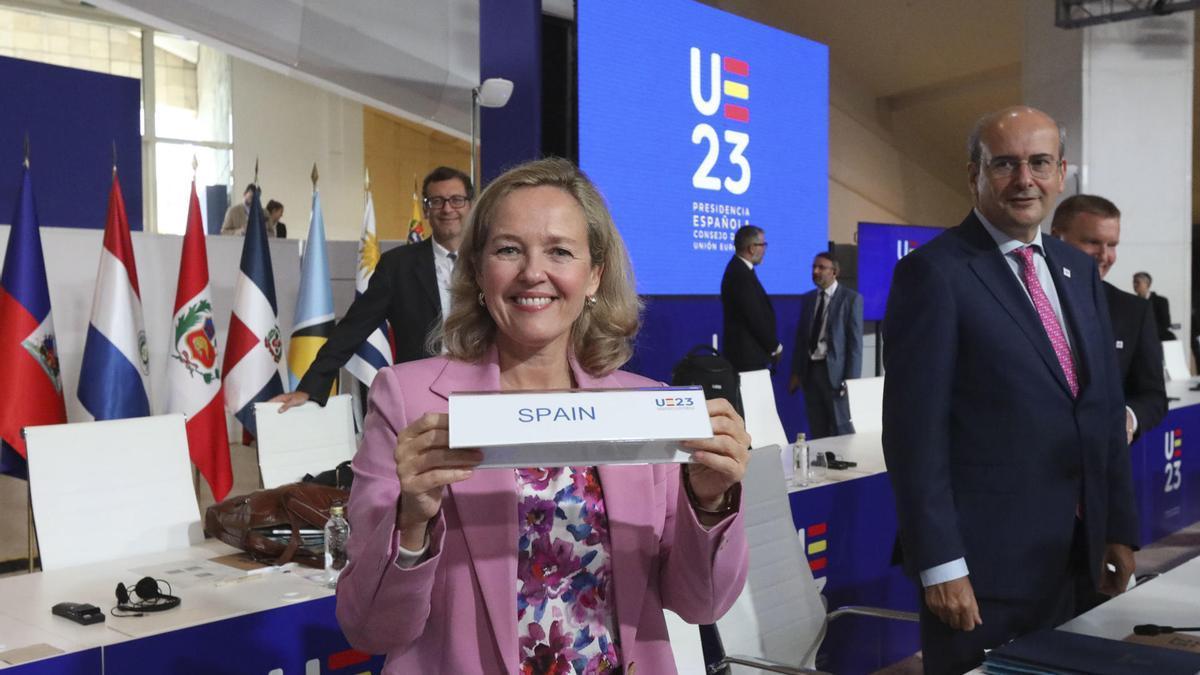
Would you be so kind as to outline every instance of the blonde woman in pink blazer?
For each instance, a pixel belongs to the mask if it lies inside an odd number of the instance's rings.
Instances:
[[[384,673],[621,673],[653,675],[676,672],[662,610],[668,607],[690,622],[711,624],[733,604],[746,579],[747,549],[740,509],[740,481],[747,465],[749,440],[743,421],[724,400],[708,402],[714,438],[687,443],[694,452],[693,464],[477,470],[479,450],[448,450],[447,396],[454,391],[500,391],[653,386],[655,382],[617,369],[629,359],[640,311],[627,254],[601,196],[584,174],[566,160],[548,159],[521,165],[498,178],[482,193],[467,224],[452,282],[452,308],[443,328],[430,336],[445,347],[445,355],[383,369],[372,385],[364,439],[354,460],[355,482],[348,509],[351,531],[349,560],[337,588],[337,618],[352,645],[367,652],[388,654]]]

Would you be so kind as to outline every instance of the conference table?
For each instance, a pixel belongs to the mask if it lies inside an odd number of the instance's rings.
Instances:
[[[15,675],[129,673],[343,673],[379,672],[384,659],[351,650],[335,621],[333,591],[324,585],[321,571],[305,568],[235,567],[219,562],[239,551],[212,539],[192,547],[73,568],[0,578],[0,670]],[[119,581],[131,587],[144,575],[170,581],[173,594],[183,599],[180,607],[137,617],[118,617],[108,613],[115,603],[115,587]],[[52,614],[50,608],[61,601],[94,604],[106,613],[106,622],[84,626]]]
[[[896,552],[897,524],[893,493],[886,471],[879,431],[809,441],[812,452],[834,452],[838,458],[857,462],[857,467],[841,471],[829,470],[826,480],[789,490],[794,523],[805,546],[810,567],[831,608],[849,605],[863,605],[917,611],[918,597],[914,583],[903,574]],[[1193,391],[1200,378],[1167,382],[1169,413],[1160,425],[1142,433],[1129,448],[1142,545],[1147,545],[1200,520],[1200,461],[1190,460],[1189,447],[1200,446],[1200,391]],[[909,656],[919,649],[919,633],[915,624],[850,615],[832,624],[818,654],[818,668],[838,673],[867,673]],[[1194,616],[1190,625],[1200,624]]]

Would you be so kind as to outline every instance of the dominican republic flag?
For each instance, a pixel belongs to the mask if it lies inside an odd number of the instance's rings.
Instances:
[[[312,363],[321,347],[325,345],[334,328],[334,313],[324,225],[319,192],[314,187],[308,237],[302,257],[300,284],[294,318],[294,326],[288,348],[288,372],[290,389],[294,390]],[[331,389],[336,392],[336,381]]]
[[[283,352],[273,275],[259,192],[256,188],[252,201],[240,264],[240,272],[235,288],[234,304],[229,326],[224,364],[224,396],[226,409],[237,418],[251,435],[257,436],[253,404],[271,399],[284,391],[279,365]]]
[[[193,180],[171,328],[172,342],[167,363],[167,411],[185,414],[190,458],[207,482],[216,501],[224,500],[233,485],[232,470],[225,414],[221,392],[221,377],[210,290],[205,237],[199,202]]]
[[[407,238],[408,243],[419,243],[427,236],[422,223],[423,216],[422,203],[422,199],[418,191],[416,182],[414,180],[414,188],[412,198],[412,213],[409,225],[409,232]]]
[[[20,431],[27,426],[58,424],[67,422],[60,376],[60,366],[52,319],[47,279],[29,168],[26,164],[0,276],[0,369],[7,390],[0,397],[0,473],[27,478],[26,446]]]
[[[379,369],[392,365],[393,361],[391,344],[388,335],[388,327],[386,319],[364,341],[345,365],[345,369],[366,386],[370,386]],[[365,292],[380,257],[372,195],[369,189],[366,193],[366,203],[361,235],[358,247],[358,260],[356,280],[356,299]]]
[[[85,409],[98,421],[146,416],[150,414],[148,391],[149,355],[144,328],[142,306],[131,236],[117,174],[114,170],[92,309],[83,356],[77,395]]]

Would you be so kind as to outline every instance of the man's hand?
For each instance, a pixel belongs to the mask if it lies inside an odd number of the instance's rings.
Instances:
[[[801,385],[801,380],[800,375],[792,374],[790,378],[788,383],[787,388],[789,394],[794,394]]]
[[[1129,580],[1135,569],[1135,559],[1131,548],[1122,544],[1107,544],[1103,558],[1100,577],[1099,592],[1109,596],[1115,596],[1125,591],[1128,585]],[[1109,569],[1110,565],[1114,567],[1115,571]]]
[[[960,578],[929,586],[924,589],[926,605],[939,619],[956,630],[970,631],[983,624],[973,589],[968,577]]]
[[[282,413],[293,407],[299,406],[308,401],[310,397],[307,393],[298,391],[281,394],[269,400],[269,402],[278,402],[283,404],[277,412]]]

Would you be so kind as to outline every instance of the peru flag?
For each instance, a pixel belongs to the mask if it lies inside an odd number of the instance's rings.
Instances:
[[[49,291],[29,168],[26,164],[0,277],[0,369],[9,388],[0,398],[0,472],[27,479],[26,446],[20,431],[27,426],[58,424],[67,422],[59,371],[60,367],[52,319]]]
[[[190,458],[208,484],[215,499],[219,502],[226,497],[233,484],[231,461],[221,389],[221,377],[210,290],[205,235],[197,194],[193,181],[172,322],[172,342],[167,363],[167,411],[185,414]]]
[[[240,272],[235,288],[234,305],[229,327],[224,364],[225,377],[224,396],[226,409],[238,419],[250,434],[257,436],[253,403],[266,401],[284,392],[279,366],[283,353],[273,274],[259,193],[256,189],[250,210],[240,265]]]
[[[129,225],[117,175],[114,170],[92,310],[83,356],[77,395],[85,408],[97,421],[147,416],[150,412],[148,392],[149,355],[144,328],[141,299]]]

